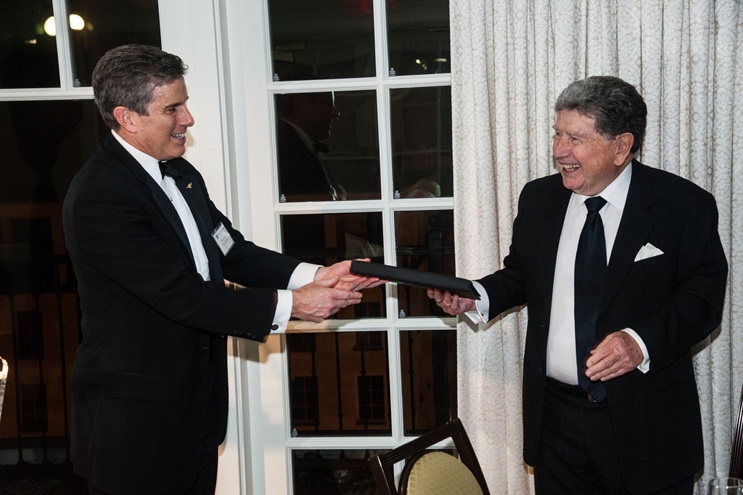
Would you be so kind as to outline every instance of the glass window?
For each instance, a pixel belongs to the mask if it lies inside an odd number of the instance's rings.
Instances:
[[[314,449],[312,450],[293,450],[292,455],[293,487],[292,493],[296,495],[351,495],[374,494],[378,493],[371,470],[368,463],[369,458],[382,452],[378,450],[362,450],[346,449],[340,450]]]
[[[114,2],[102,2],[98,0],[68,0],[68,13],[70,17],[70,32],[73,55],[73,77],[75,86],[90,86],[93,68],[100,57],[110,49],[123,44],[134,43],[161,46],[158,7],[157,0],[118,0]]]
[[[394,197],[402,199],[409,198],[448,197],[453,196],[451,105],[451,89],[447,86],[390,89],[391,111],[392,157]]]
[[[452,210],[438,210],[436,211],[400,211],[395,213],[395,226],[397,266],[431,272],[455,275],[453,216]],[[398,302],[401,316],[446,316],[441,310],[426,294],[426,289],[399,284],[398,289]]]
[[[444,330],[440,331],[400,331],[400,347],[404,425],[405,435],[417,435],[443,425],[457,416],[456,330]]]
[[[323,2],[309,2],[305,0],[268,0],[271,51],[274,80],[280,81],[297,80],[370,77],[375,75],[373,0],[327,0]]]
[[[379,145],[377,124],[376,95],[374,91],[329,91],[325,92],[276,94],[275,99],[280,202],[368,199],[378,199],[380,195]]]
[[[90,100],[0,101],[0,145],[4,159],[0,161],[0,328],[0,353],[10,364],[12,373],[5,392],[3,415],[3,437],[9,452],[16,450],[19,464],[36,459],[68,459],[69,451],[62,446],[69,441],[69,381],[74,353],[80,341],[79,310],[75,279],[65,246],[62,228],[62,202],[73,176],[94,151],[108,131],[103,125],[94,103]],[[30,446],[39,439],[39,432],[55,442],[44,442],[42,450],[34,454],[22,446]]]
[[[383,435],[390,435],[389,390],[389,377],[386,332],[336,332],[311,334],[286,334],[290,382],[291,437],[306,436]],[[313,344],[308,344],[307,339],[313,340]]]
[[[55,38],[46,34],[44,28],[46,20],[53,17],[52,0],[25,0],[21,1],[4,1],[0,3],[0,89],[17,88],[51,88],[60,86],[57,50]]]
[[[450,73],[450,54],[449,9],[448,0],[386,0],[386,6],[390,75],[410,75],[444,73]]]
[[[322,265],[329,265],[346,259],[369,258],[373,261],[382,262],[383,254],[382,219],[379,212],[359,213],[288,215],[281,216],[282,245],[284,253],[306,262]],[[385,316],[384,293],[384,285],[365,290],[362,302],[343,309],[336,314],[336,318],[345,319],[381,317]]]
[[[90,86],[92,71],[97,60],[109,49],[125,43],[139,43],[161,46],[157,0],[119,0],[115,2],[103,2],[95,0],[69,0],[67,4],[69,33],[72,52],[72,74],[74,86]],[[3,34],[0,38],[0,88],[47,88],[60,87],[58,58],[56,40],[56,28],[51,0],[28,0],[23,2],[3,2],[0,6],[0,27]]]

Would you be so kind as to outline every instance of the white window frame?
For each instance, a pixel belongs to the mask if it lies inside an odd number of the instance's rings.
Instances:
[[[453,209],[453,198],[440,198],[435,200],[392,202],[392,191],[382,190],[382,200],[327,203],[309,209],[304,205],[277,202],[274,169],[272,96],[279,91],[326,89],[326,82],[272,83],[267,12],[264,1],[220,0],[221,42],[224,47],[226,102],[229,155],[233,157],[228,173],[231,178],[229,190],[233,201],[232,217],[244,233],[259,245],[280,251],[279,213],[293,212],[331,213],[335,211],[380,211],[386,216],[384,237],[393,240],[392,221],[395,211],[414,210]],[[390,358],[390,398],[393,414],[392,435],[387,437],[295,438],[289,437],[288,372],[283,337],[271,337],[266,344],[243,341],[235,341],[239,359],[235,360],[239,440],[242,446],[242,493],[292,493],[291,470],[291,449],[320,448],[389,449],[407,440],[403,435],[400,370],[396,365],[399,346],[396,332],[390,332],[387,339]],[[338,91],[369,89],[377,91],[379,116],[389,115],[388,88],[450,85],[450,74],[445,74],[420,78],[385,78],[387,46],[385,37],[376,35],[376,64],[378,77],[342,81],[332,87]],[[329,322],[323,325],[296,323],[293,328],[323,328],[335,331],[430,329],[456,329],[454,319],[426,318],[397,319],[394,313],[393,288],[387,301],[387,319],[346,322]],[[380,154],[389,154],[387,119],[380,118]],[[374,0],[375,29],[378,34],[384,23],[384,0]],[[395,260],[394,246],[386,242],[385,260]],[[382,181],[387,180],[389,167],[382,167]]]

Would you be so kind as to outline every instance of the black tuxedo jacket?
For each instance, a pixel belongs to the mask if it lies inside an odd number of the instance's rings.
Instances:
[[[200,173],[184,159],[171,160],[170,164],[180,175],[176,183],[194,215],[209,262],[210,281],[206,283],[196,271],[187,236],[175,209],[159,185],[110,134],[73,180],[64,203],[63,221],[67,247],[77,276],[82,316],[82,341],[75,357],[72,375],[72,455],[75,471],[101,490],[112,494],[187,493],[202,452],[217,448],[225,436],[228,403],[226,345],[227,335],[261,340],[270,332],[276,305],[276,288],[285,288],[298,261],[247,242],[211,201]],[[224,256],[211,234],[221,222],[236,243]],[[250,288],[239,291],[226,289],[225,278]]]
[[[597,327],[600,336],[626,328],[633,328],[646,344],[650,358],[650,370],[646,375],[637,370],[606,382],[608,405],[627,489],[632,493],[656,491],[702,469],[703,453],[700,411],[690,348],[710,334],[720,324],[727,273],[727,263],[717,230],[718,213],[714,198],[701,188],[672,174],[634,162],[627,200],[609,262],[602,292]],[[571,192],[563,187],[560,174],[534,180],[526,185],[520,197],[509,254],[504,260],[504,268],[480,280],[490,298],[491,318],[512,307],[527,304],[528,328],[525,347],[523,393],[524,459],[533,466],[538,448],[546,373],[546,354],[556,257],[562,226]],[[660,249],[663,255],[635,261],[637,253],[648,243]]]

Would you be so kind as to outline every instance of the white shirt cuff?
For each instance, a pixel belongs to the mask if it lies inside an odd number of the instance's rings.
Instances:
[[[641,338],[634,330],[628,328],[623,330],[625,332],[632,336],[633,338],[641,348],[644,358],[643,362],[636,368],[643,373],[647,373],[650,368],[650,360],[646,346]]]
[[[320,265],[301,262],[295,269],[290,278],[287,289],[294,290],[314,281],[315,274]]]
[[[279,334],[285,332],[291,315],[293,300],[292,290],[297,289],[309,283],[313,282],[315,274],[320,265],[317,265],[303,262],[297,266],[291,276],[286,290],[278,290],[277,303],[273,323],[271,329],[271,334]]]
[[[474,324],[485,323],[487,322],[487,318],[489,314],[489,299],[487,293],[482,285],[476,281],[472,281],[473,285],[480,296],[480,300],[475,301],[476,310],[468,311],[464,313]]]

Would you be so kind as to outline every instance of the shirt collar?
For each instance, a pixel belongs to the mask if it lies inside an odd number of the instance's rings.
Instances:
[[[631,162],[613,182],[612,182],[598,195],[605,199],[609,204],[620,211],[623,211],[626,202],[632,175],[632,162]],[[574,208],[581,206],[589,196],[574,193],[571,198],[571,206]]]
[[[158,160],[136,148],[126,141],[116,132],[112,129],[112,133],[115,138],[124,148],[145,170],[158,184],[162,181],[162,173],[161,173]]]

